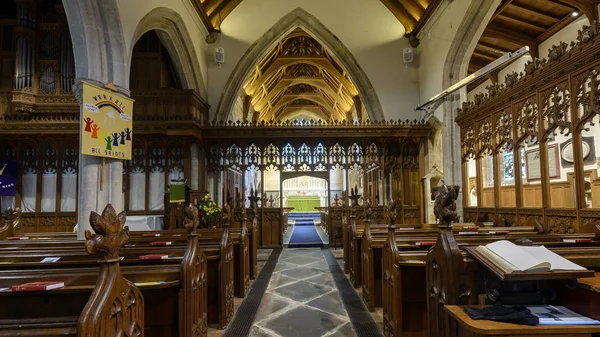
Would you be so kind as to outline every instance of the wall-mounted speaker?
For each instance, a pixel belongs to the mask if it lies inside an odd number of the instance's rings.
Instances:
[[[403,61],[405,65],[407,65],[413,62],[414,58],[414,52],[413,48],[409,48],[411,47],[407,48],[404,48],[403,53]]]
[[[216,47],[214,53],[214,58],[216,63],[220,65],[224,63],[225,59],[224,48],[220,47]]]

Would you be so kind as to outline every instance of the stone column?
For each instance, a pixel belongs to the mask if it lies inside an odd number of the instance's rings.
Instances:
[[[443,105],[444,113],[444,126],[442,151],[443,157],[443,173],[444,179],[447,185],[455,185],[462,186],[456,201],[458,215],[463,215],[463,198],[461,166],[460,129],[458,125],[454,121],[457,115],[457,111],[461,102],[459,93],[450,96],[445,101]]]
[[[191,164],[190,173],[191,179],[190,183],[190,187],[194,190],[199,190],[199,161],[198,144],[194,143],[190,145],[190,166]]]
[[[123,183],[122,179],[123,175],[123,164],[122,160],[113,159],[84,155],[80,153],[79,158],[78,193],[78,232],[77,236],[78,240],[85,240],[85,229],[92,231],[89,221],[90,212],[94,211],[100,214],[106,205],[110,203],[118,214],[123,210]],[[80,79],[74,86],[75,95],[80,105],[82,105],[82,83]],[[81,136],[80,134],[79,147],[81,150]],[[102,86],[102,83],[93,83]],[[102,171],[104,171],[104,175],[102,180]],[[88,82],[95,82],[90,80],[85,80]],[[82,111],[79,112],[81,117]]]

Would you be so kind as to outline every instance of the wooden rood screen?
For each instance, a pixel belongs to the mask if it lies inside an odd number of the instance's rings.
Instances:
[[[550,49],[547,59],[530,61],[525,66],[524,73],[508,74],[503,85],[494,84],[487,87],[488,94],[477,94],[473,102],[464,103],[456,119],[461,128],[461,140],[463,167],[464,220],[469,222],[502,220],[507,226],[519,226],[534,218],[542,223],[546,233],[593,232],[593,222],[600,216],[600,110],[599,102],[600,70],[600,24],[595,23],[591,27],[585,26],[579,31],[576,41],[569,44],[562,42]]]
[[[353,123],[337,122],[331,124],[300,121],[250,124],[246,123],[215,123],[201,129],[206,149],[208,176],[207,189],[215,199],[229,200],[235,208],[251,207],[248,197],[258,197],[259,212],[264,212],[272,208],[286,207],[286,201],[282,199],[283,179],[305,175],[319,177],[328,180],[328,206],[334,206],[336,195],[340,207],[350,205],[351,190],[356,188],[361,198],[361,203],[369,199],[372,205],[383,205],[390,200],[399,200],[399,222],[423,223],[423,197],[419,182],[424,173],[423,160],[427,150],[427,138],[432,128],[425,122],[415,120]],[[266,219],[263,213],[258,219]]]

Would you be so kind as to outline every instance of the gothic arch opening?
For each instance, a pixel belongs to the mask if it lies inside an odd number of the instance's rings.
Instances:
[[[383,120],[384,116],[378,97],[368,78],[348,49],[317,19],[301,8],[297,8],[281,19],[249,48],[235,68],[227,83],[218,106],[214,120],[225,121],[231,118],[236,106],[243,106],[254,113],[254,121],[284,120],[298,118],[329,121],[368,118],[372,120]],[[250,120],[251,114],[246,114],[243,119]],[[257,72],[257,67],[263,69]],[[268,88],[261,88],[266,84]],[[246,96],[251,98],[239,98]],[[245,103],[239,102],[245,99]]]
[[[161,43],[165,48],[172,63],[177,78],[179,79],[181,87],[185,89],[193,89],[204,98],[207,91],[195,50],[194,50],[191,38],[180,15],[174,11],[168,8],[160,7],[153,10],[146,15],[139,23],[134,33],[133,42],[128,53],[129,60],[131,61],[133,54],[135,45],[142,36],[151,30],[155,31]],[[129,76],[132,68],[128,68]]]

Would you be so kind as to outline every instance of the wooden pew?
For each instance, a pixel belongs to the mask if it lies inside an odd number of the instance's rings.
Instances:
[[[449,329],[447,313],[444,308],[445,305],[477,305],[483,288],[480,279],[486,279],[493,284],[491,288],[503,283],[498,279],[494,280],[493,274],[487,268],[482,266],[462,249],[468,245],[460,245],[460,240],[449,230],[440,230],[436,245],[428,252],[426,260],[426,290],[429,336],[455,336],[454,332]],[[563,242],[563,238],[572,238],[572,235],[537,235],[530,238],[533,244],[543,244],[554,252],[568,259],[573,262],[592,270],[600,269],[600,247],[597,241],[588,244],[568,243]],[[557,278],[549,272],[537,279],[543,283],[558,290],[569,292],[569,287],[565,287],[563,283],[550,280]],[[519,284],[519,289],[526,289],[527,283]],[[531,281],[536,286],[529,286],[535,290],[539,284]],[[593,277],[593,271],[587,272]],[[514,289],[512,285],[509,289]]]
[[[223,229],[195,230],[197,250],[203,255],[206,266],[206,270],[202,279],[206,280],[208,308],[208,323],[217,325],[220,329],[226,326],[233,314],[233,243],[226,225]],[[0,262],[14,262],[10,264],[4,265],[5,269],[28,268],[39,268],[39,261],[48,256],[60,256],[60,260],[51,264],[53,268],[66,268],[71,266],[86,267],[92,262],[75,247],[81,247],[81,242],[65,242],[60,249],[53,248],[52,242],[42,242],[27,240],[19,243],[29,248],[5,250],[0,251]],[[139,260],[138,256],[153,254],[166,254],[183,259],[186,247],[180,233],[178,237],[161,236],[160,240],[171,240],[174,244],[167,246],[150,246],[148,242],[155,241],[157,237],[140,237],[122,249],[121,255],[124,259],[121,264],[125,267],[140,265],[150,268],[162,268],[166,265],[172,264],[178,274],[182,273],[182,259],[156,260]],[[36,244],[44,246],[35,248]]]
[[[57,278],[65,281],[65,287],[47,292],[22,292],[0,291],[0,299],[5,305],[0,306],[0,336],[80,336],[103,337],[127,334],[129,336],[144,336],[145,300],[141,292],[133,283],[121,276],[119,250],[128,237],[127,230],[114,211],[109,204],[102,217],[92,212],[94,235],[88,231],[86,249],[89,254],[98,254],[103,257],[99,262],[100,267],[90,268],[86,286],[71,285],[80,281],[82,277],[79,269],[70,275]],[[40,275],[30,275],[26,278],[10,279],[14,284],[6,284],[6,276],[2,272],[3,285],[19,284],[23,281],[40,281]],[[51,280],[52,276],[44,275],[44,281]],[[103,217],[106,213],[110,217]],[[96,286],[91,285],[96,281]]]
[[[382,282],[383,316],[384,335],[389,336],[425,336],[427,323],[426,309],[428,294],[425,287],[426,281],[426,263],[429,251],[415,247],[397,246],[398,239],[395,232],[391,226],[383,253]],[[562,242],[564,235],[542,235],[529,236],[537,244],[544,244],[550,247],[559,254],[581,265],[588,267],[597,266],[600,249],[598,241],[588,244],[575,244]],[[458,247],[464,247],[471,245],[487,244],[498,239],[510,239],[510,236],[481,238],[453,236]],[[474,266],[473,261],[466,252],[459,248],[459,252],[465,263],[461,265],[467,274],[473,271]],[[475,279],[473,274],[471,280]]]
[[[197,214],[195,222],[186,216],[186,227],[190,232],[184,246],[169,247],[169,254],[181,257],[180,259],[138,261],[138,256],[150,253],[163,253],[159,247],[133,246],[121,249],[122,273],[135,282],[148,283],[140,286],[146,297],[147,313],[147,321],[146,336],[205,336],[207,328],[207,260],[198,243],[198,235],[188,222],[197,224]],[[89,291],[90,278],[97,273],[93,258],[79,253],[83,247],[82,243],[74,241],[69,248],[54,249],[45,242],[38,242],[45,247],[36,249],[3,251],[4,262],[11,261],[12,263],[5,266],[6,271],[1,275],[0,284],[7,282],[5,278],[12,280],[21,278],[24,280],[43,269],[45,274],[57,278],[65,278],[70,286],[76,286],[78,292]],[[60,256],[61,260],[54,263],[39,263],[41,257]],[[70,275],[77,280],[78,284],[72,284]],[[32,241],[26,240],[31,247]]]
[[[241,228],[230,228],[229,230],[232,237],[234,248],[234,295],[243,298],[249,287],[251,265],[256,275],[257,248],[255,235],[251,236],[246,227],[247,218],[244,218]],[[147,245],[153,241],[171,241],[171,247],[180,246],[185,246],[186,242],[185,237],[185,230],[181,229],[174,230],[152,231],[141,231],[131,232],[131,240],[125,247],[131,247],[137,245]],[[72,242],[76,242],[72,236],[73,241],[65,243],[58,241],[53,237],[40,236],[39,238],[27,237],[30,239],[17,242],[10,240],[8,246],[0,242],[0,252],[6,249],[24,248],[29,245],[33,245],[35,248],[52,247],[59,245],[64,248],[69,247]],[[159,237],[147,237],[144,235],[159,235]],[[215,230],[199,230],[205,232],[205,234]],[[255,221],[252,227],[255,232]],[[221,229],[216,229],[220,234]],[[59,234],[58,238],[64,237]],[[74,247],[78,247],[77,243]]]
[[[362,224],[355,223],[356,218],[351,216],[350,225],[346,226],[344,241],[344,268],[355,288],[363,285],[362,268],[363,252],[362,254],[364,231],[366,221]],[[482,233],[507,232],[513,234],[530,233],[536,231],[536,227],[531,226],[519,227],[491,227],[487,228],[478,226],[473,223],[465,223],[463,224],[457,224],[453,230],[460,233],[461,232],[469,233],[475,231]],[[430,237],[434,240],[438,230],[436,225],[398,225],[396,227],[399,235],[423,236],[425,241],[425,237]],[[381,249],[387,236],[387,225],[381,224],[370,224],[369,220],[372,237],[379,237]]]

